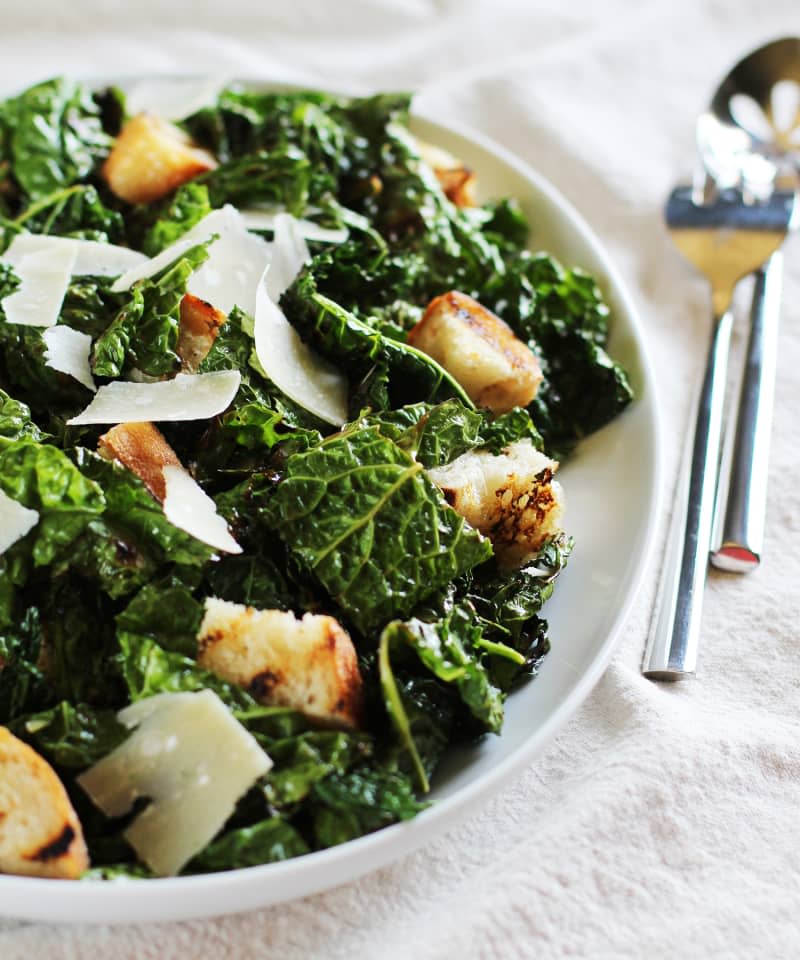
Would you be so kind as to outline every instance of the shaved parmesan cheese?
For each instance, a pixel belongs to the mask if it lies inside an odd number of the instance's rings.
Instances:
[[[83,239],[31,234],[19,234],[14,239],[2,259],[16,267],[25,256],[32,253],[47,252],[57,254],[61,251],[73,250],[76,258],[71,271],[73,275],[118,276],[133,268],[149,261],[144,254],[121,246]]]
[[[201,541],[215,548],[231,554],[239,554],[243,550],[230,533],[226,521],[217,512],[215,503],[200,487],[187,471],[182,466],[166,465],[162,471],[166,489],[163,505],[164,514],[171,523]]]
[[[210,247],[208,259],[192,275],[187,286],[187,291],[227,314],[236,306],[252,316],[255,309],[256,289],[260,278],[270,259],[270,246],[261,238],[249,232],[237,210],[229,204],[220,209],[214,210],[193,227],[177,242],[140,267],[126,273],[111,288],[116,292],[127,290],[134,282],[156,274],[184,254],[190,247],[209,240],[213,235],[217,237]]]
[[[287,320],[277,303],[280,296],[291,283],[308,258],[308,250],[291,217],[283,213],[277,217],[272,261],[259,282],[256,297],[254,332],[256,354],[267,375],[289,397],[324,421],[340,427],[347,418],[347,379],[335,367],[311,351]]]
[[[275,221],[275,233],[266,285],[267,293],[272,300],[277,303],[280,297],[291,284],[311,257],[307,246],[294,218],[287,213],[277,214]]]
[[[159,79],[143,80],[126,89],[126,111],[129,116],[134,116],[140,113],[151,113],[169,121],[179,121],[214,103],[219,93],[228,84],[225,78],[207,76],[199,77],[173,77]]]
[[[72,425],[156,421],[184,421],[210,418],[223,412],[231,403],[239,387],[241,376],[239,370],[225,370],[203,374],[179,374],[171,380],[148,383],[139,383],[127,381],[115,381],[100,387],[91,403],[79,414],[67,422]]]
[[[22,325],[48,327],[56,324],[76,259],[75,247],[69,246],[60,246],[49,249],[32,250],[26,253],[18,252],[11,261],[6,253],[4,260],[11,264],[21,283],[16,291],[2,300],[2,307],[8,322]]]
[[[35,510],[26,507],[7,496],[4,492],[0,489],[0,555],[25,536],[38,523],[39,513]]]
[[[123,833],[142,861],[161,877],[176,874],[214,838],[233,811],[237,801],[273,764],[269,757],[211,689],[193,693],[166,693],[143,699],[120,711],[117,718],[128,728],[137,728],[124,743],[75,779],[105,815],[116,818],[129,812],[138,798],[150,798],[150,803]]]
[[[321,226],[310,220],[295,218],[295,224],[299,233],[304,239],[325,243],[340,244],[347,240],[349,233],[348,228],[328,228]],[[279,208],[263,208],[255,207],[238,211],[248,229],[252,230],[273,232],[275,230],[276,218],[286,211]]]
[[[129,289],[132,285],[140,280],[149,278],[162,270],[178,259],[199,241],[183,238],[164,250],[156,256],[133,266],[119,277],[111,287],[112,292],[123,292]]]
[[[89,361],[92,341],[90,336],[65,325],[59,325],[48,328],[43,335],[46,347],[46,366],[68,375],[94,392],[96,388]]]
[[[212,304],[228,315],[235,305],[250,315],[255,311],[256,287],[270,257],[270,249],[265,241],[249,232],[235,208],[229,205],[214,211],[189,232],[197,237],[193,242],[199,242],[213,232],[220,236],[210,249],[208,259],[192,276],[187,287],[188,292]]]

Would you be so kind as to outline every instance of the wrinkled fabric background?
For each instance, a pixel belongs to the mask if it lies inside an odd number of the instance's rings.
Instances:
[[[707,595],[699,677],[695,682],[661,687],[642,679],[639,669],[660,559],[660,544],[611,666],[576,716],[536,762],[474,816],[426,848],[360,880],[321,895],[239,916],[165,925],[115,928],[32,925],[0,920],[0,958],[14,960],[36,958],[352,958],[683,957],[797,957],[800,953],[798,914],[800,843],[800,689],[800,489],[796,476],[800,458],[800,244],[788,243],[764,562],[747,578],[711,574]],[[706,289],[677,256],[661,224],[661,206],[671,184],[692,170],[694,118],[719,79],[746,50],[779,36],[800,32],[798,0],[695,0],[496,2],[397,0],[274,3],[140,0],[124,7],[111,0],[31,0],[15,5],[5,0],[0,8],[3,44],[0,83],[8,92],[53,73],[220,72],[364,91],[396,87],[417,89],[426,111],[469,124],[501,142],[538,168],[581,212],[609,250],[638,307],[655,366],[664,430],[665,470],[663,532],[708,330]]]

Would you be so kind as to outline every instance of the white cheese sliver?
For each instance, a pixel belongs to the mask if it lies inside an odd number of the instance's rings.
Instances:
[[[252,317],[255,309],[257,286],[265,268],[270,260],[270,248],[264,239],[250,232],[236,209],[229,205],[211,213],[192,229],[191,234],[205,224],[203,228],[208,234],[218,233],[218,240],[209,248],[209,257],[191,277],[187,286],[188,292],[206,301],[228,315],[235,305]],[[204,237],[200,234],[194,242],[200,242]]]
[[[39,514],[36,510],[28,508],[9,497],[0,489],[0,555],[25,536],[38,523]]]
[[[212,547],[231,554],[239,554],[243,550],[230,533],[225,519],[217,513],[215,502],[202,489],[184,468],[171,465],[163,468],[166,490],[163,505],[164,514],[172,524]]]
[[[169,121],[179,121],[214,103],[220,92],[227,84],[227,78],[208,76],[199,77],[189,76],[185,77],[175,76],[156,79],[139,81],[126,90],[126,111],[131,117],[143,112],[151,113]]]
[[[189,249],[199,241],[183,238],[164,250],[156,256],[134,265],[119,277],[111,287],[112,292],[123,292],[127,290],[137,281],[151,277],[179,258]]]
[[[320,242],[336,244],[342,243],[350,236],[347,227],[337,228],[326,228],[306,219],[295,219],[295,223],[300,234],[304,239]],[[255,208],[240,209],[240,215],[248,229],[262,231],[274,231],[276,219],[284,210],[273,208]]]
[[[194,693],[167,693],[143,699],[120,711],[117,718],[128,728],[136,728],[127,740],[76,779],[80,786],[107,816],[116,817],[129,812],[137,798],[148,797],[151,802],[124,832],[124,836],[144,862],[159,876],[174,875],[210,842],[230,816],[238,799],[273,765],[269,757],[212,690],[205,690]]]
[[[225,370],[202,374],[178,374],[174,379],[150,383],[139,383],[127,381],[115,381],[100,387],[91,403],[79,414],[67,422],[72,425],[155,421],[186,421],[211,418],[227,409],[239,388],[241,373],[237,370]]]
[[[2,258],[11,264],[21,283],[15,292],[3,299],[2,307],[8,322],[22,325],[48,327],[56,324],[76,259],[75,247],[61,246],[56,248],[35,250],[17,256],[16,262]]]
[[[154,275],[182,256],[190,247],[208,240],[216,234],[217,239],[210,245],[208,259],[192,275],[187,286],[188,292],[210,303],[223,312],[229,313],[235,305],[250,315],[254,313],[256,288],[270,257],[270,246],[261,238],[249,232],[237,210],[229,204],[210,213],[172,245],[144,264],[121,276],[111,288],[116,292],[124,291],[136,282]]]
[[[92,341],[90,336],[65,325],[56,325],[45,330],[43,336],[46,347],[46,365],[57,371],[67,374],[94,392],[96,388],[89,361]]]
[[[58,254],[64,251],[74,251],[75,261],[72,267],[72,275],[116,276],[124,273],[139,265],[149,262],[149,258],[141,253],[128,248],[102,242],[54,236],[22,233],[16,236],[2,258],[15,267],[30,253],[48,252],[54,254]]]
[[[308,256],[308,250],[291,217],[283,214],[277,218],[272,262],[265,272],[257,288],[254,324],[255,349],[258,359],[267,374],[286,395],[324,421],[340,427],[347,418],[347,379],[332,364],[317,355],[302,341],[277,304],[277,299],[293,280]]]

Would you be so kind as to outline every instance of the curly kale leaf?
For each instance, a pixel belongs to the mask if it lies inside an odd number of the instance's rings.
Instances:
[[[102,514],[106,505],[106,499],[100,486],[81,472],[60,449],[25,438],[0,447],[0,489],[10,497],[28,508],[37,510],[40,515],[38,524],[28,537],[34,566],[44,566],[65,555],[66,551],[84,531],[91,521]]]
[[[284,478],[265,508],[266,519],[299,560],[363,633],[397,616],[403,616],[428,594],[491,556],[491,546],[446,504],[419,464],[373,426],[356,425],[327,439],[315,448],[288,457]]]
[[[36,85],[0,105],[0,116],[6,133],[5,158],[9,171],[23,198],[29,201],[36,201],[88,177],[106,156],[110,146],[110,139],[104,131],[98,106],[83,86],[71,80],[56,78]]]
[[[212,841],[207,847],[190,862],[186,869],[187,873],[209,872],[236,869],[284,860],[309,853],[310,849],[300,833],[285,819],[275,816],[252,825],[225,832]]]
[[[193,246],[178,259],[155,276],[135,283],[131,290],[129,299],[94,345],[92,364],[96,376],[116,378],[125,370],[135,368],[150,376],[157,377],[174,373],[181,363],[176,351],[180,318],[180,307],[190,276],[207,258],[209,241]]]
[[[406,622],[394,621],[385,628],[381,636],[379,651],[379,671],[384,703],[401,743],[409,753],[422,790],[428,790],[428,771],[418,749],[404,700],[396,676],[396,668],[393,658],[408,670],[408,651],[413,651],[422,667],[443,684],[452,686],[481,729],[498,733],[503,723],[503,694],[493,683],[485,663],[482,645],[482,629],[470,604],[458,604],[442,619],[430,622],[415,618]]]
[[[195,181],[190,181],[181,185],[171,197],[165,201],[155,220],[147,230],[141,244],[142,251],[148,256],[153,257],[174,243],[212,211],[207,187]]]
[[[29,406],[13,398],[0,388],[0,449],[7,444],[16,440],[27,439],[40,442],[45,439],[45,435],[32,420]]]
[[[129,732],[116,718],[116,710],[96,709],[84,703],[74,703],[63,700],[49,709],[20,717],[10,726],[16,735],[27,741],[58,770],[76,774],[89,767],[121,744]]]
[[[363,766],[343,775],[331,776],[315,784],[311,794],[310,805],[316,847],[325,848],[345,842],[394,823],[412,818],[428,805],[416,799],[410,780],[402,773]]]
[[[284,811],[291,810],[307,798],[315,784],[333,774],[343,774],[353,766],[368,759],[372,752],[372,738],[368,734],[337,731],[308,731],[291,738],[272,742],[269,753],[275,765],[264,778],[261,789],[265,798],[271,809]]]
[[[353,372],[354,377],[369,381],[378,376],[378,388],[367,391],[373,406],[380,409],[421,400],[435,402],[456,396],[467,408],[472,406],[470,399],[454,378],[431,358],[418,349],[385,336],[368,322],[360,319],[333,301],[317,292],[313,261],[281,298],[281,304],[288,318],[303,339],[325,357]]]
[[[474,605],[486,639],[514,649],[521,657],[521,663],[505,657],[492,658],[490,668],[493,682],[504,691],[508,691],[525,676],[534,676],[541,661],[549,649],[546,633],[548,624],[537,616],[552,594],[555,581],[566,566],[572,547],[571,539],[563,536],[545,544],[539,553],[520,569],[501,573],[488,573],[474,577],[466,593],[467,599]]]

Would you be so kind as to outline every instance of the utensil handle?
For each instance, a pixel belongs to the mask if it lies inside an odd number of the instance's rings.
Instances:
[[[711,557],[713,566],[732,572],[748,573],[758,566],[762,555],[767,491],[768,460],[777,353],[782,274],[782,253],[776,252],[756,274],[750,321],[750,330],[736,426],[727,492],[721,477],[717,500],[718,519]]]
[[[726,379],[733,315],[728,311],[715,319],[705,371],[698,401],[696,419],[691,445],[691,458],[688,476],[682,471],[683,482],[679,484],[668,539],[668,546],[643,667],[643,674],[653,680],[679,680],[695,675],[702,611],[702,602],[711,541]]]

